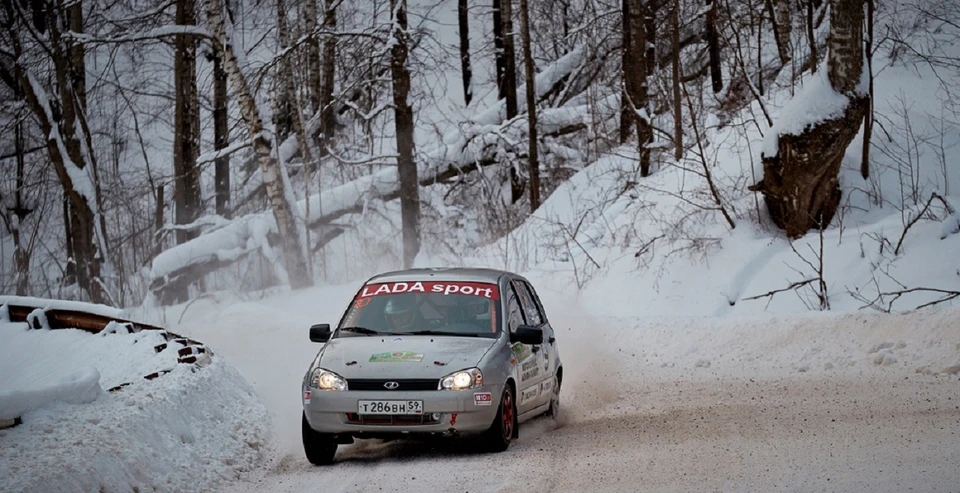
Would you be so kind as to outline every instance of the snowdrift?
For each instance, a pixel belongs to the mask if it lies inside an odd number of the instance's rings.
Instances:
[[[244,379],[218,355],[207,350],[199,360],[187,340],[159,330],[130,331],[128,325],[113,323],[97,334],[77,329],[35,329],[25,322],[11,322],[8,305],[36,302],[49,309],[84,310],[117,319],[118,311],[86,304],[3,297],[0,322],[0,422],[18,419],[23,423],[0,431],[0,471],[4,491],[114,491],[147,490],[186,491],[210,490],[226,479],[235,479],[261,459],[268,434],[265,409]],[[183,363],[184,357],[193,357],[192,363]]]

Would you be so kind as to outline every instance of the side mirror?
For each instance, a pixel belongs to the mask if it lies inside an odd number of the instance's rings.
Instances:
[[[525,325],[520,325],[510,336],[510,341],[514,343],[518,342],[523,344],[532,345],[539,345],[543,343],[543,332],[541,329]]]
[[[311,341],[317,343],[323,343],[327,342],[330,338],[332,334],[329,324],[318,324],[310,327],[309,334]]]

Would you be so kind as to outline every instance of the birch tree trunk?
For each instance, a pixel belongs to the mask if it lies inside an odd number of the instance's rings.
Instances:
[[[506,103],[507,120],[515,117],[518,113],[517,90],[516,59],[515,51],[514,32],[512,17],[512,0],[501,0],[501,14],[503,30],[503,44],[504,74],[502,86],[504,96]]]
[[[764,178],[750,189],[763,192],[772,220],[792,238],[801,237],[812,228],[824,228],[830,223],[840,201],[839,176],[840,166],[847,148],[858,132],[869,104],[867,90],[861,83],[863,72],[863,0],[830,0],[830,32],[828,38],[827,77],[830,88],[848,99],[846,110],[837,117],[813,123],[798,134],[782,134],[778,136],[778,155],[763,157]],[[817,83],[818,78],[811,78],[812,83]]]
[[[8,228],[11,234],[15,248],[13,256],[16,273],[16,294],[22,296],[29,295],[31,250],[23,245],[21,230],[24,221],[31,211],[26,208],[22,199],[25,182],[24,142],[23,127],[22,123],[18,122],[15,127],[15,144],[17,167],[17,174],[14,207],[11,212],[16,218],[16,222],[9,221]]]
[[[288,50],[290,42],[290,35],[287,20],[287,12],[284,0],[277,0],[278,18],[278,34],[281,52],[287,52],[287,55],[282,57],[279,64],[280,72],[279,77],[282,92],[290,113],[288,117],[299,147],[302,161],[309,168],[313,160],[310,148],[307,144],[302,115],[295,87],[293,69],[290,59],[292,55]]]
[[[391,0],[393,46],[391,50],[391,72],[393,84],[393,97],[395,108],[395,129],[397,141],[398,160],[397,161],[400,190],[403,254],[404,268],[411,268],[420,249],[420,211],[418,173],[414,155],[414,124],[412,108],[409,101],[410,77],[407,61],[408,57],[407,6],[406,0]]]
[[[781,62],[785,65],[791,61],[792,57],[792,21],[791,0],[775,0],[775,17],[777,28],[777,42],[778,52]]]
[[[529,13],[527,0],[520,0],[521,18],[521,34],[524,60],[529,140],[528,164],[530,180],[530,199],[531,213],[535,212],[540,206],[540,178],[538,145],[535,76],[530,37]]]
[[[176,224],[188,224],[194,222],[200,215],[200,193],[199,172],[196,161],[199,154],[199,99],[196,78],[196,38],[191,35],[177,35],[175,42],[174,68],[175,86],[175,106],[173,160],[175,179],[174,199]],[[195,12],[196,8],[193,0],[176,0],[176,25],[196,26]],[[194,231],[177,230],[176,234],[177,244],[184,243],[197,235]],[[182,293],[181,301],[186,301],[186,293]]]
[[[468,107],[472,99],[472,72],[470,60],[469,26],[468,5],[467,0],[459,0],[458,5],[458,15],[460,46],[460,54],[463,86],[465,105]]]
[[[276,222],[278,235],[280,239],[284,265],[291,287],[295,289],[312,285],[312,279],[309,277],[300,232],[296,225],[294,206],[290,201],[282,176],[280,165],[271,154],[271,142],[265,134],[261,115],[246,79],[240,70],[237,59],[233,52],[231,40],[227,35],[227,27],[224,20],[223,5],[220,0],[204,0],[210,26],[214,37],[220,41],[224,48],[224,67],[234,91],[237,102],[253,143],[254,152],[256,153],[266,191]]]

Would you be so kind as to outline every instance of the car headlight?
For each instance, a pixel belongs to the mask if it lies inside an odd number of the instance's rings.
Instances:
[[[346,380],[339,375],[323,368],[316,368],[312,373],[310,380],[311,387],[321,390],[338,391],[344,391],[348,389]]]
[[[481,370],[477,368],[472,368],[452,373],[442,378],[437,390],[463,390],[476,388],[483,385],[483,379]]]

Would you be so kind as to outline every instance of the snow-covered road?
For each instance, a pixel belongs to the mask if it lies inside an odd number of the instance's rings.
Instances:
[[[316,468],[303,458],[299,434],[299,382],[318,346],[307,342],[308,324],[329,321],[339,313],[296,297],[263,305],[251,302],[213,311],[190,322],[196,337],[215,348],[252,384],[274,416],[274,449],[271,460],[245,481],[226,486],[228,492],[277,491],[464,491],[469,492],[542,491],[958,491],[960,444],[960,310],[924,310],[903,315],[853,314],[803,314],[738,317],[614,318],[590,316],[571,299],[544,300],[557,328],[566,370],[563,397],[566,417],[558,426],[546,418],[522,425],[520,437],[505,454],[475,454],[462,442],[439,443],[365,441],[341,447],[334,466]],[[321,303],[338,309],[351,293],[337,292]]]
[[[568,401],[568,419],[559,429],[547,420],[537,420],[521,429],[521,439],[505,453],[495,455],[475,454],[461,444],[431,444],[407,442],[345,446],[333,467],[314,468],[295,452],[271,467],[267,474],[254,483],[236,485],[227,491],[326,492],[413,491],[475,492],[636,491],[944,491],[957,491],[960,475],[956,460],[960,445],[960,395],[956,379],[881,375],[867,378],[800,377],[771,379],[729,379],[637,381],[618,384],[619,397],[606,400],[583,394]]]

